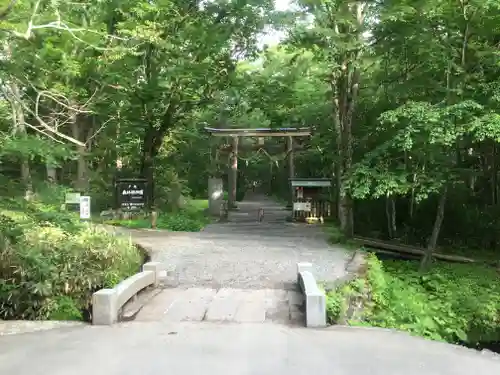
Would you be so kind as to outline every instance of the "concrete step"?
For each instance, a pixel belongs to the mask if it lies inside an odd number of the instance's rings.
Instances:
[[[136,320],[141,321],[205,321],[212,322],[257,323],[272,322],[303,325],[304,320],[303,313],[303,296],[297,291],[292,291],[273,289],[243,289],[223,288],[219,289],[207,288],[174,288],[165,289],[146,305],[137,315]]]

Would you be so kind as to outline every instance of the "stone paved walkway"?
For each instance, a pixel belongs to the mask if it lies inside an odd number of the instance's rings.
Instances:
[[[151,250],[153,261],[159,261],[166,265],[169,271],[165,283],[166,289],[145,307],[138,315],[137,320],[146,320],[260,322],[270,321],[288,323],[302,323],[302,300],[296,286],[296,263],[301,262],[310,262],[314,265],[317,278],[323,281],[332,281],[344,275],[347,255],[344,249],[328,245],[321,227],[286,222],[291,212],[266,196],[253,196],[239,204],[239,210],[231,212],[228,223],[210,224],[200,233],[133,232],[136,241]],[[263,222],[257,222],[259,208],[264,210]]]
[[[295,291],[288,291],[276,289],[246,289],[224,288],[220,289],[204,288],[175,288],[165,290],[157,296],[141,310],[136,319],[138,321],[162,321],[169,322],[194,321],[248,323],[261,323],[270,322],[288,324],[303,324],[302,300],[301,294]]]
[[[133,236],[138,243],[152,250],[152,261],[160,261],[169,267],[171,275],[170,286],[193,287],[256,289],[290,289],[294,287],[296,276],[296,263],[301,262],[309,262],[313,263],[315,276],[321,281],[333,281],[345,274],[345,265],[348,255],[343,248],[329,245],[322,229],[318,226],[286,222],[286,217],[291,213],[271,199],[261,196],[254,196],[240,203],[240,211],[230,213],[230,222],[224,224],[220,223],[208,225],[202,232],[195,233],[185,232],[155,232],[151,231],[133,232]],[[257,212],[261,206],[265,213],[263,222],[257,222]]]

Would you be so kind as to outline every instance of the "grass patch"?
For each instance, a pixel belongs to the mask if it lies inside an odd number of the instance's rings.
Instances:
[[[500,340],[500,286],[496,269],[485,266],[462,264],[436,263],[429,273],[423,274],[418,273],[418,261],[387,261],[383,263],[372,254],[367,257],[366,271],[356,279],[328,294],[327,306],[329,318],[333,323],[345,317],[350,325],[365,325],[402,330],[411,334],[445,342],[474,345],[480,342],[491,342]],[[362,302],[363,310],[354,316],[348,316],[353,304]]]
[[[351,239],[347,239],[338,227],[338,226],[330,222],[326,222],[322,228],[327,235],[327,240],[330,244],[335,245],[343,245],[347,249],[353,251],[361,247],[356,241]]]
[[[196,232],[201,230],[212,221],[205,213],[205,211],[208,207],[208,200],[201,200],[190,200],[183,209],[175,212],[167,212],[159,214],[157,220],[157,229],[176,231]],[[151,228],[151,222],[150,218],[135,218],[137,219],[123,220],[118,220],[116,219],[103,221],[105,224],[121,226],[134,229],[142,229]]]
[[[62,211],[56,206],[37,201],[27,202],[20,200],[0,207],[0,318],[38,320],[48,319],[65,320],[83,320],[90,307],[92,293],[99,289],[112,287],[125,278],[137,272],[143,260],[142,255],[129,240],[113,236],[86,223],[81,222],[76,214]]]
[[[198,212],[202,212],[207,209],[208,209],[209,205],[208,200],[206,199],[191,199],[193,200],[189,200],[186,209]]]

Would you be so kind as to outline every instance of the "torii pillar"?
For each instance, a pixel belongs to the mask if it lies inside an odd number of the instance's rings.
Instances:
[[[209,214],[213,216],[220,216],[221,212],[221,207],[223,203],[224,197],[224,187],[223,180],[220,176],[218,172],[219,164],[219,152],[217,148],[215,152],[215,157],[216,158],[212,159],[212,150],[210,150],[211,166],[211,170],[212,174],[208,180],[208,194]]]
[[[295,178],[295,169],[293,141],[293,137],[289,136],[287,138],[287,149],[288,165],[288,169],[289,179]],[[290,188],[290,190],[288,202],[288,206],[289,208],[293,207],[294,193],[294,189],[291,185],[291,184],[290,180],[288,181]]]
[[[237,184],[238,168],[238,152],[239,136],[232,136],[232,150],[229,162],[230,165],[228,177],[228,210],[236,207]]]

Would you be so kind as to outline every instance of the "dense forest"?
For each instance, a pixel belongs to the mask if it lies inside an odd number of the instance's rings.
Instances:
[[[154,188],[154,207],[165,212],[178,208],[180,197],[206,198],[208,178],[216,173],[226,173],[227,155],[222,152],[214,171],[213,157],[225,146],[207,134],[204,128],[261,128],[312,127],[313,135],[296,151],[296,176],[332,178],[335,218],[345,239],[357,234],[428,248],[423,266],[430,266],[432,251],[461,253],[476,259],[498,259],[500,220],[500,146],[500,0],[298,0],[288,11],[275,11],[272,0],[160,0],[156,1],[100,0],[90,1],[4,0],[0,18],[2,39],[0,121],[0,192],[3,207],[21,206],[35,219],[38,201],[63,204],[63,192],[70,188],[90,196],[95,214],[114,207],[113,184],[118,176],[145,178]],[[259,181],[268,193],[285,198],[289,191],[285,140],[264,139],[263,152],[241,151],[241,189],[245,189],[245,181]],[[261,38],[271,30],[280,30],[285,36],[278,45],[262,45]],[[19,315],[19,305],[0,310],[5,317]],[[124,274],[139,261],[133,255],[128,265],[114,276]],[[495,303],[500,299],[500,292],[496,286]],[[40,316],[30,310],[25,316]]]

